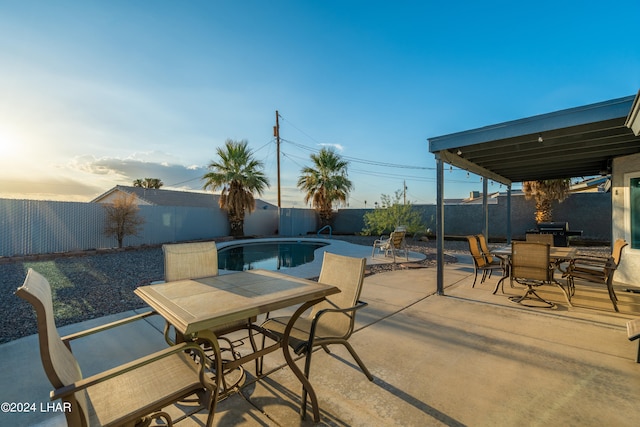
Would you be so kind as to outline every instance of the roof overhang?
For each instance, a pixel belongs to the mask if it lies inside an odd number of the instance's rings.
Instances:
[[[630,127],[634,124],[640,127],[640,118],[637,113],[639,103],[637,97],[630,96],[594,104],[573,108],[428,139],[430,152],[445,162],[509,186],[512,182],[592,176],[609,173],[613,158],[640,152],[640,139]],[[637,114],[631,120],[634,107]]]
[[[636,136],[640,136],[640,91],[639,91],[634,101],[630,112],[625,123],[625,125],[631,129]]]

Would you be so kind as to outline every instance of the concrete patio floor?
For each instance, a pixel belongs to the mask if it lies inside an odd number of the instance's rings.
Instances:
[[[357,330],[350,341],[376,379],[369,382],[343,347],[333,345],[331,355],[321,350],[314,352],[310,378],[319,399],[322,426],[452,426],[587,425],[636,426],[640,417],[640,364],[634,363],[639,344],[627,341],[625,321],[640,316],[640,296],[618,291],[620,313],[614,313],[605,288],[579,283],[570,309],[559,290],[545,285],[541,294],[558,304],[557,309],[527,308],[510,302],[506,296],[522,294],[524,289],[505,286],[505,293],[492,294],[497,276],[472,289],[473,269],[469,263],[448,264],[444,275],[446,296],[436,296],[436,268],[405,269],[366,277],[362,298],[370,304],[357,317]],[[267,376],[255,382],[253,364],[247,365],[248,375],[241,391],[218,403],[215,421],[216,426],[297,426],[314,424],[299,419],[300,385],[285,364],[282,355],[276,352],[264,358]],[[162,320],[156,317],[150,322],[143,321],[81,341],[73,349],[86,376],[165,346],[161,333]],[[0,401],[47,403],[50,386],[42,370],[35,336],[1,345]],[[0,425],[65,425],[62,414],[40,412],[0,415]],[[202,411],[179,422],[178,426],[203,426],[207,415]],[[63,334],[114,319],[110,317],[61,328]],[[185,408],[173,407],[174,414]]]

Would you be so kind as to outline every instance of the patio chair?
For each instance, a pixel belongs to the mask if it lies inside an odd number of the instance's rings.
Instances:
[[[614,243],[612,250],[611,256],[607,257],[587,256],[582,256],[574,258],[570,263],[564,276],[566,277],[569,288],[574,290],[576,278],[594,283],[598,283],[606,285],[610,299],[616,312],[618,312],[617,302],[618,300],[613,287],[613,282],[614,274],[620,263],[623,249],[629,244],[623,239],[617,239]]]
[[[508,297],[512,301],[530,307],[541,307],[537,305],[526,304],[525,301],[530,300],[541,302],[544,307],[551,308],[555,307],[554,303],[548,301],[541,297],[536,293],[535,288],[545,284],[554,284],[553,273],[556,267],[551,263],[550,256],[550,247],[547,243],[533,242],[521,242],[513,241],[512,246],[511,263],[510,268],[512,281],[513,280],[528,287],[523,296]]]
[[[477,235],[468,235],[467,238],[470,252],[474,262],[474,280],[472,286],[473,288],[477,280],[478,273],[482,270],[481,285],[489,277],[493,271],[498,269],[502,270],[503,268],[502,263],[492,257],[487,249],[487,257],[480,248],[480,243]]]
[[[297,320],[292,329],[288,343],[297,355],[306,354],[304,375],[308,378],[309,376],[313,347],[321,346],[327,353],[331,353],[327,346],[331,344],[342,344],[349,352],[367,378],[373,382],[373,377],[348,341],[354,330],[356,311],[366,306],[365,302],[359,301],[363,282],[366,259],[349,257],[325,252],[320,275],[318,282],[333,285],[339,288],[341,292],[331,296],[314,306],[308,317],[302,317]],[[263,323],[262,327],[277,337],[281,337],[291,317],[274,317]],[[306,409],[306,390],[303,389],[302,400],[302,407]]]
[[[214,241],[208,242],[183,243],[175,244],[166,244],[162,246],[164,258],[165,281],[172,281],[217,276],[219,272],[218,265],[217,248]],[[248,319],[226,323],[212,331],[219,340],[225,341],[228,345],[228,350],[235,361],[239,356],[232,340],[224,336],[231,333],[245,329],[249,331],[249,336],[254,352],[257,347],[251,332],[253,323],[258,319],[254,316]],[[227,384],[226,378],[230,372],[226,372],[220,377],[224,389],[218,393],[223,395],[232,389],[244,379],[244,368],[240,365],[239,372],[234,382]],[[176,338],[169,337],[171,327],[168,321],[165,325],[165,338],[170,345],[175,344]]]
[[[182,343],[87,378],[83,378],[80,368],[71,350],[70,341],[127,323],[155,313],[147,313],[61,338],[55,326],[51,289],[48,280],[30,268],[23,285],[16,290],[16,295],[30,303],[36,311],[40,353],[45,372],[54,389],[50,396],[51,400],[61,399],[68,426],[102,426],[143,425],[155,418],[164,418],[168,426],[172,423],[170,416],[162,409],[195,394],[209,411],[207,426],[212,425],[215,406],[213,398],[215,386],[205,374],[204,354],[200,347],[192,343]],[[122,342],[123,346],[134,343]]]
[[[372,255],[372,259],[375,255],[376,248],[384,252],[386,257],[390,251],[392,255],[394,264],[396,261],[396,255],[398,251],[404,251],[405,258],[408,262],[408,252],[405,239],[406,231],[400,230],[392,232],[388,238],[381,236],[380,239],[375,240],[373,244]]]
[[[536,242],[548,244],[552,247],[554,246],[554,238],[553,234],[545,234],[541,233],[537,234],[529,233],[530,234],[526,234],[526,241],[529,242]]]

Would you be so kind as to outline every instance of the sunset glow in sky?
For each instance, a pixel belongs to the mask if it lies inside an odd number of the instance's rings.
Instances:
[[[639,1],[545,1],[523,3],[507,1],[239,1],[70,1],[0,0],[0,198],[88,201],[116,185],[130,185],[135,178],[160,178],[168,189],[202,189],[201,177],[225,139],[247,139],[257,158],[263,161],[272,186],[262,199],[276,203],[276,149],[273,134],[276,109],[280,114],[283,207],[304,207],[303,194],[294,187],[301,168],[309,163],[309,154],[330,145],[351,162],[349,175],[356,186],[348,201],[350,207],[372,207],[382,194],[392,194],[407,182],[407,198],[414,203],[435,202],[435,162],[428,150],[427,138],[635,94],[640,87]],[[483,187],[478,177],[455,170],[446,173],[445,197],[463,197]]]

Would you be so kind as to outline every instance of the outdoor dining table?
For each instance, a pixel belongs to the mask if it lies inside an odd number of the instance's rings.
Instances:
[[[492,294],[496,294],[500,286],[510,275],[510,262],[512,251],[512,246],[504,246],[491,250],[491,253],[503,260],[503,277],[498,282]],[[575,257],[577,253],[577,249],[573,247],[560,247],[550,246],[550,259],[556,266],[556,267],[562,271],[560,268],[561,263],[569,261]],[[570,299],[572,295],[570,290],[565,291],[561,286],[561,288],[567,297],[568,302],[571,304]]]
[[[214,351],[215,363],[216,400],[221,385],[222,359],[218,340],[212,330],[223,325],[280,309],[302,304],[295,312],[286,328],[281,340],[270,346],[225,363],[225,369],[232,369],[281,348],[287,364],[302,384],[311,401],[315,422],[319,422],[319,409],[316,395],[311,384],[294,362],[288,344],[288,339],[294,323],[299,316],[310,307],[330,295],[340,292],[337,287],[294,277],[278,272],[262,270],[251,270],[240,272],[203,278],[168,282],[138,287],[134,292],[169,323],[174,327],[184,340],[207,340]]]

